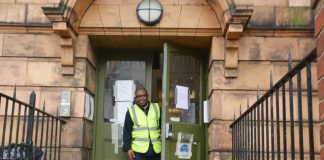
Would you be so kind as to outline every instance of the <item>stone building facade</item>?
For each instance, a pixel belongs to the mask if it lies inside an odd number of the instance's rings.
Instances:
[[[271,1],[253,0],[159,0],[163,7],[163,17],[157,25],[147,26],[141,23],[136,16],[136,7],[141,0],[0,0],[0,89],[2,93],[12,94],[13,86],[17,84],[17,99],[28,102],[29,92],[35,90],[37,97],[35,106],[41,106],[45,100],[47,107],[46,111],[55,114],[60,105],[62,91],[72,91],[70,116],[67,120],[67,124],[63,127],[61,156],[63,160],[86,160],[94,158],[96,115],[101,113],[95,112],[93,121],[84,116],[86,94],[97,98],[98,83],[98,59],[101,49],[121,50],[125,49],[136,50],[163,48],[163,43],[168,42],[182,47],[203,49],[207,51],[209,55],[207,69],[207,97],[210,107],[209,111],[210,121],[207,135],[208,143],[207,152],[209,160],[226,159],[231,159],[231,132],[228,126],[232,123],[234,114],[239,116],[240,104],[246,104],[246,98],[249,98],[251,103],[256,100],[256,93],[259,87],[261,94],[269,89],[269,75],[272,70],[274,82],[278,81],[288,70],[287,64],[289,51],[295,64],[308,54],[313,48],[317,47],[318,59],[317,64],[312,65],[313,76],[314,92],[315,150],[317,159],[324,157],[323,142],[323,126],[319,127],[323,120],[324,94],[324,82],[323,21],[324,17],[323,0],[275,0]]]

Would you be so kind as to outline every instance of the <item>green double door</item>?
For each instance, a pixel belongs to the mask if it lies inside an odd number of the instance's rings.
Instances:
[[[150,101],[159,103],[162,109],[162,152],[161,157],[165,160],[174,160],[181,159],[176,154],[177,142],[179,133],[193,135],[193,141],[191,146],[192,156],[187,159],[196,160],[203,160],[207,159],[207,139],[206,126],[203,122],[203,100],[206,99],[206,84],[207,80],[205,75],[206,69],[206,57],[203,53],[185,49],[179,49],[165,43],[163,49],[146,53],[105,53],[99,57],[97,90],[96,103],[95,126],[93,152],[93,160],[127,160],[127,155],[122,150],[122,140],[123,120],[126,111],[124,106],[130,105],[132,101],[124,102],[119,102],[116,98],[116,82],[125,80],[133,82],[136,86],[146,87],[148,91]],[[189,103],[186,109],[181,109],[176,106],[176,95],[175,90],[176,86],[181,86],[189,89],[188,97]]]

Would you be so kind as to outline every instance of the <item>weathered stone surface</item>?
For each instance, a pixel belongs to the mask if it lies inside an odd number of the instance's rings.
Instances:
[[[238,59],[239,55],[238,48],[226,48],[225,59],[225,68],[228,69],[236,69],[238,66]]]
[[[39,60],[30,60],[28,61],[27,72],[27,77],[26,84],[34,86],[42,85],[43,86],[61,86],[62,80],[60,62],[56,61],[45,61],[41,59]]]
[[[239,60],[266,60],[267,55],[265,53],[265,45],[266,47],[265,38],[263,37],[241,37],[239,41]]]
[[[40,57],[60,57],[63,51],[59,43],[60,37],[54,34],[50,34],[52,35],[36,35],[35,42],[35,56]]]
[[[6,4],[0,4],[0,22],[5,22],[6,20],[6,16],[8,5],[9,4],[4,3]],[[9,0],[12,2],[14,1]]]
[[[26,73],[27,63],[27,59],[23,58],[1,58],[0,61],[0,72],[2,76],[1,77],[0,84],[3,85],[15,85],[13,84],[20,85],[25,85],[26,83]]]
[[[304,57],[310,53],[310,51],[316,47],[316,39],[312,38],[300,38],[299,41],[299,58],[300,60],[304,58]]]
[[[86,73],[87,71],[86,76],[86,86],[92,94],[95,94],[96,92],[95,93],[96,89],[96,79],[97,81],[96,70],[89,64],[87,64]]]
[[[96,0],[92,3],[95,4],[100,4],[115,5],[122,5],[123,0]]]
[[[99,11],[101,18],[103,27],[108,27],[117,28],[121,27],[120,7],[121,6],[113,5],[99,5]]]
[[[84,137],[83,142],[84,142],[83,146],[86,148],[90,148],[89,149],[93,148],[94,128],[94,124],[92,122],[88,121],[84,121]]]
[[[181,11],[181,6],[164,6],[163,9],[163,18],[160,22],[160,28],[178,28],[179,24],[179,19]]]
[[[85,96],[85,92],[82,90],[77,90],[72,93],[72,102],[71,102],[73,107],[71,109],[71,116],[80,118],[84,117],[84,109],[85,103],[84,105]]]
[[[85,87],[86,75],[86,61],[83,59],[76,59],[75,64],[75,71],[74,75],[64,75],[62,78],[62,86],[77,87]]]
[[[275,10],[273,6],[263,6],[261,7],[255,7],[255,8],[252,15],[248,25],[251,26],[268,27],[274,26],[272,25],[275,24]]]
[[[225,51],[224,50],[225,46],[224,45],[224,38],[220,37],[213,37],[212,42],[211,50],[209,60],[209,65],[211,65],[211,62],[214,60],[224,60]]]
[[[26,7],[24,4],[9,4],[7,9],[6,20],[7,23],[23,23],[25,21]]]
[[[318,57],[324,53],[324,44],[323,46],[324,42],[324,29],[319,36],[317,38],[317,55]]]
[[[53,115],[56,115],[57,111],[60,112],[61,93],[61,90],[57,89],[43,87],[40,94],[39,99],[40,97],[40,101],[38,105],[39,106],[40,106],[42,110],[42,108],[45,101],[45,110],[48,114],[49,113]]]
[[[296,38],[266,38],[265,40],[266,50],[265,54],[268,56],[266,58],[269,60],[288,60],[288,54],[290,51],[293,60],[299,59],[298,58],[298,52],[299,54],[298,47],[298,39]]]
[[[179,5],[208,5],[208,2],[204,0],[179,0]]]
[[[198,26],[198,28],[220,28],[220,25],[218,21],[217,17],[215,13],[210,6],[205,6],[202,8],[202,12],[201,15],[199,19]]]
[[[321,101],[319,105],[319,117],[320,123],[324,121],[324,101]]]
[[[230,24],[228,27],[226,34],[226,39],[231,40],[238,40],[240,37],[242,33],[244,28],[242,24]]]
[[[232,137],[229,126],[231,122],[232,121],[214,121],[209,125],[208,132],[208,136],[209,134],[208,141],[208,145],[210,150],[226,150],[226,149],[230,150],[231,148],[232,142],[231,144]]]
[[[120,8],[120,12],[122,27],[126,27],[127,28],[132,27],[139,28],[140,26],[140,22],[139,22],[135,13],[136,13],[136,9],[137,5],[124,5]],[[134,14],[129,14],[132,13]],[[137,2],[136,4],[138,4]]]
[[[226,78],[224,76],[224,66],[223,62],[215,61],[212,65],[209,75],[209,77],[211,76],[212,77],[211,88],[216,89],[256,89],[258,84],[259,84],[261,89],[268,89],[269,83],[269,75],[271,67],[271,64],[268,62],[240,62],[238,66],[238,74],[236,79],[232,79]]]
[[[180,15],[179,24],[179,28],[197,28],[202,9],[202,6],[182,6],[181,12]]]
[[[276,26],[285,27],[307,26],[311,26],[313,22],[312,11],[312,10],[306,7],[290,7],[292,8],[286,7],[277,7],[275,8],[276,16]]]
[[[289,6],[292,7],[304,7],[302,6],[306,7],[304,6],[309,7],[311,6],[311,0],[289,0]]]
[[[209,104],[209,120],[215,119],[219,120],[222,119],[222,102],[221,91],[217,90],[213,90],[208,100]]]
[[[43,11],[41,7],[43,7],[42,3],[41,5],[28,4],[27,15],[27,22],[30,23],[49,23],[49,20],[48,19],[43,12]]]
[[[84,127],[84,120],[83,122],[82,118],[71,118],[66,124],[62,126],[62,135],[61,146],[64,147],[83,147],[83,143]],[[72,135],[74,136],[71,136]]]
[[[3,34],[0,34],[0,56],[2,56],[3,50],[3,41],[4,37]]]
[[[84,15],[81,21],[80,26],[81,27],[102,27],[102,22],[100,16],[98,5],[91,5],[88,9],[86,13]]]
[[[263,1],[255,0],[254,3],[255,6],[288,6],[288,0],[279,0],[267,1]]]
[[[5,34],[4,36],[3,51],[3,55],[6,56],[32,56],[34,55],[35,39],[35,35],[29,34]]]

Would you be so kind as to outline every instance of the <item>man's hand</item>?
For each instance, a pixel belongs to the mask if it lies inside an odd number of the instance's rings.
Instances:
[[[127,153],[128,155],[128,160],[134,160],[135,156],[134,152],[130,149],[130,151],[129,149]]]

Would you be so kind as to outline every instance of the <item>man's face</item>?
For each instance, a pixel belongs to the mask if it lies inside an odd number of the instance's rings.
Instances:
[[[135,103],[141,106],[145,106],[146,105],[148,101],[148,97],[147,93],[145,89],[140,89],[136,91],[135,96]]]

